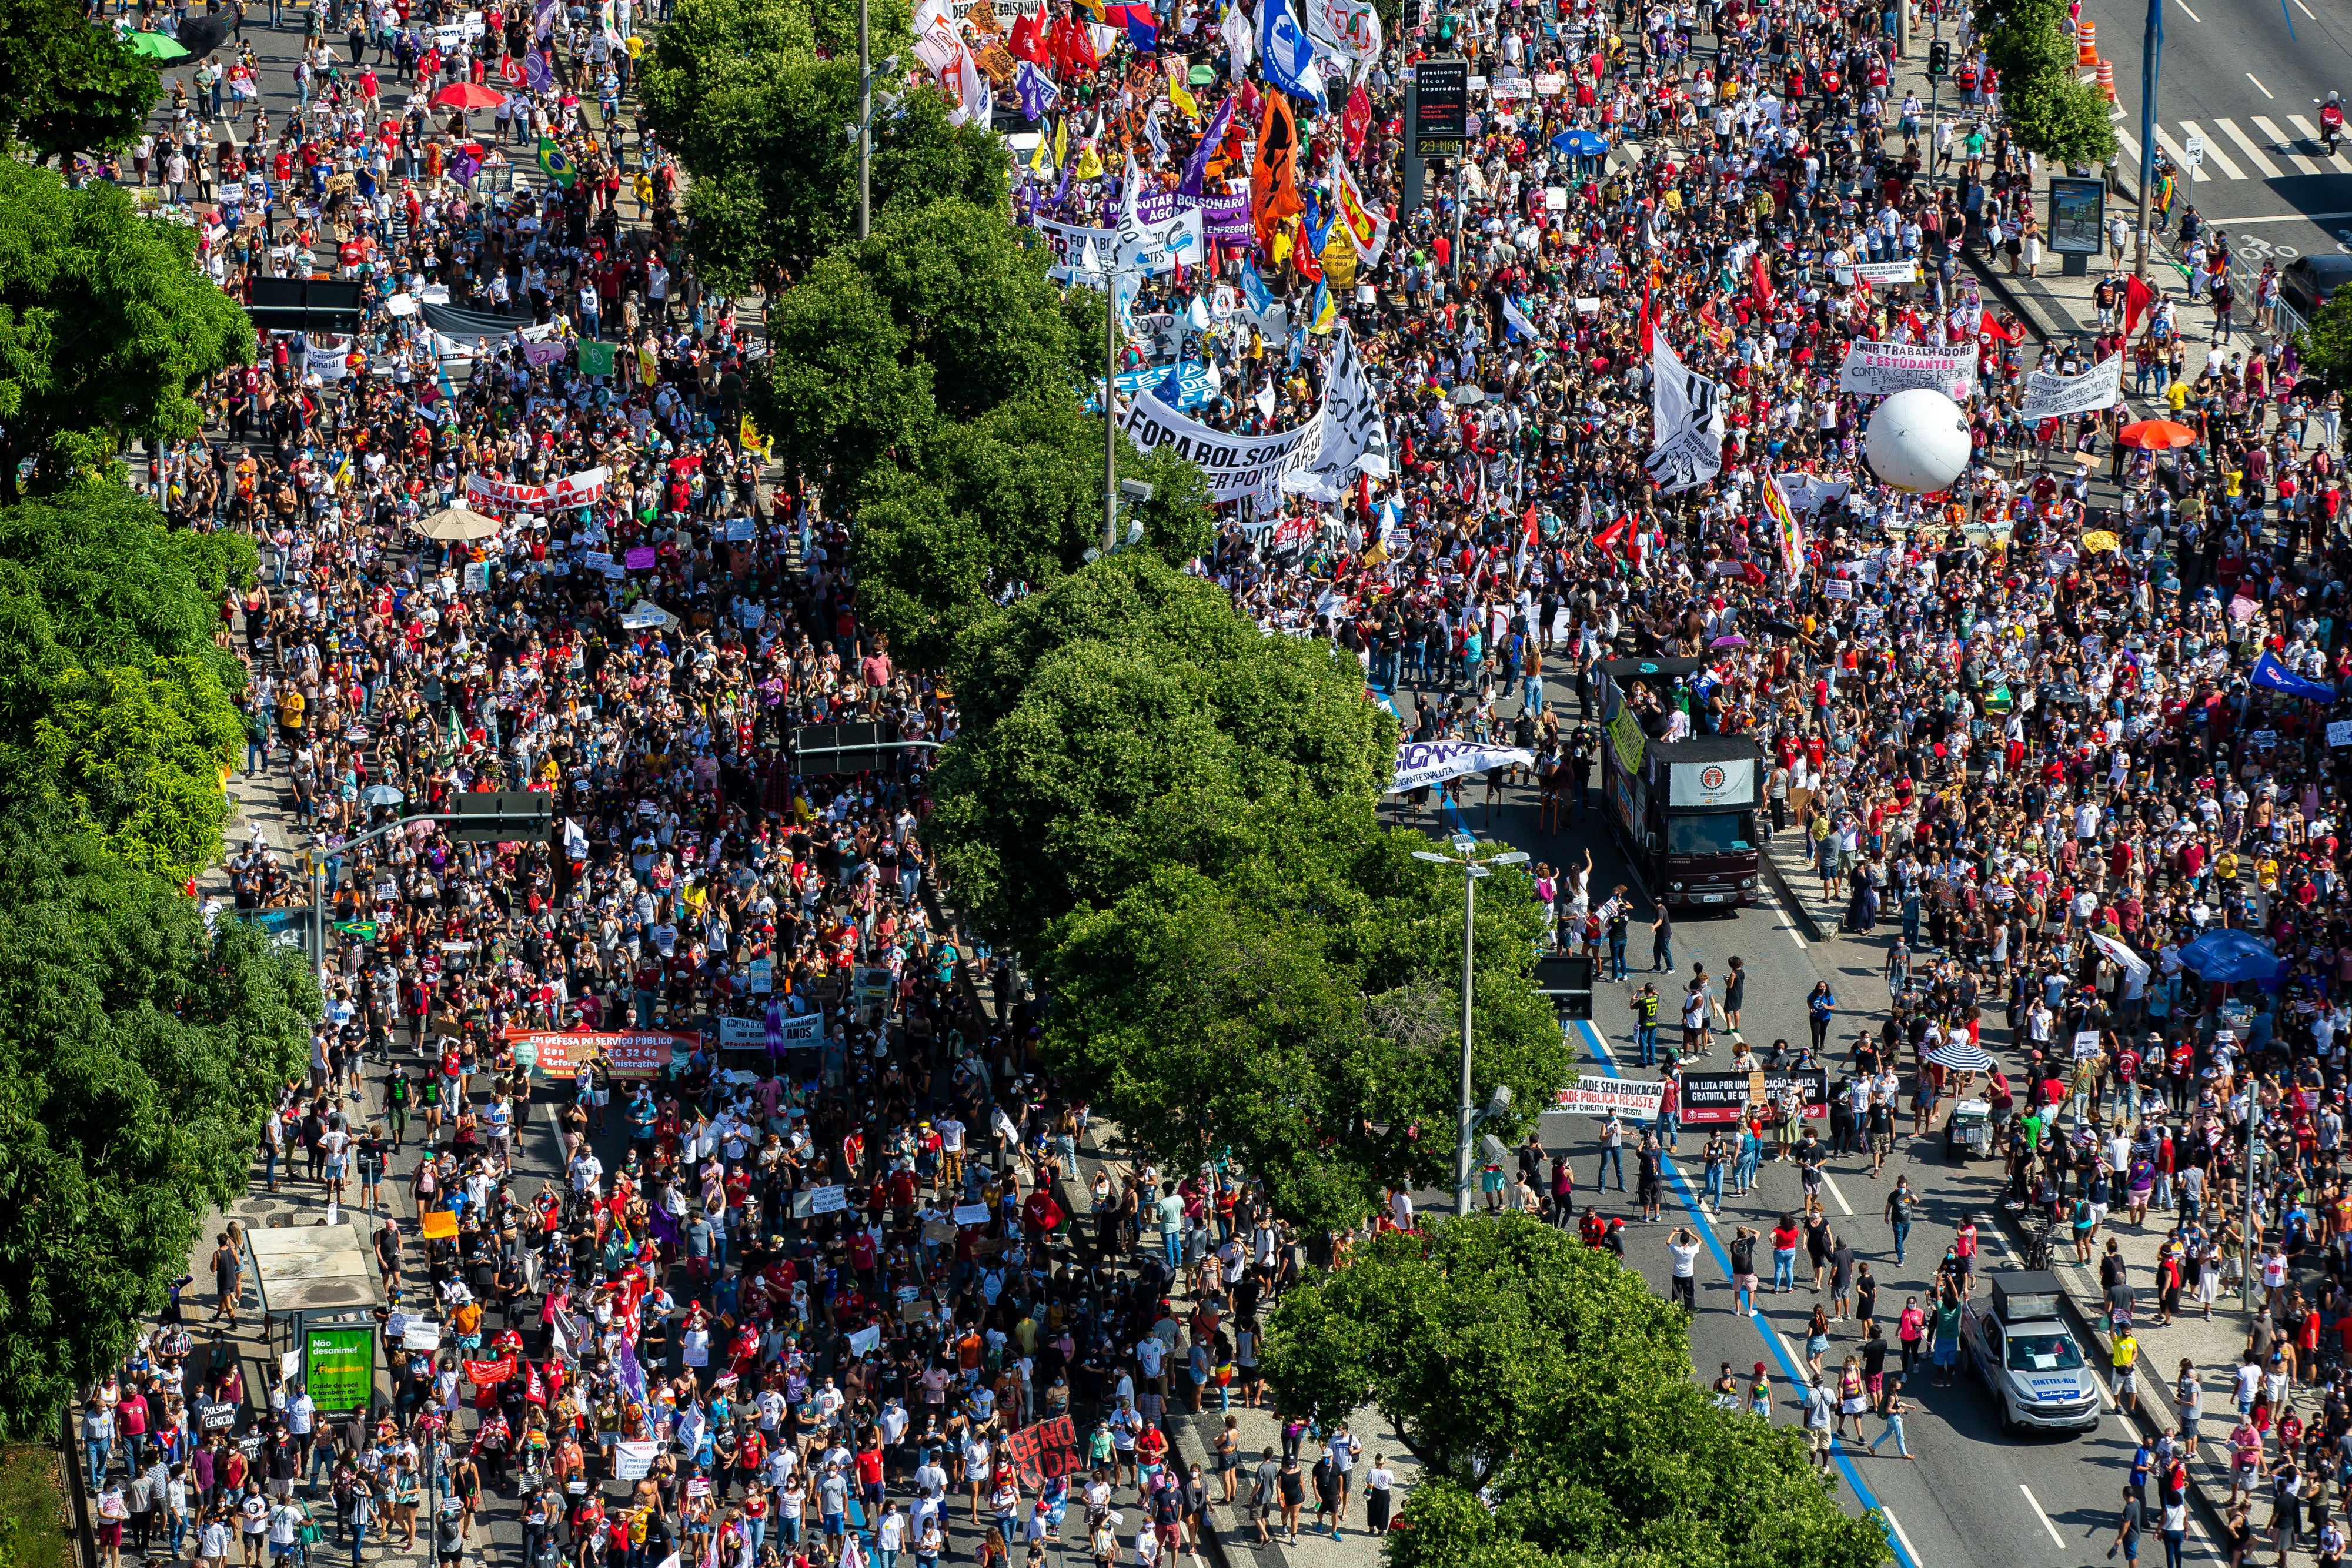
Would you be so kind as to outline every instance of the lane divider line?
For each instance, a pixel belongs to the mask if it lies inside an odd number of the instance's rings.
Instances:
[[[1692,1221],[1692,1228],[1706,1240],[1710,1254],[1727,1283],[1731,1280],[1730,1260],[1714,1227],[1670,1157],[1661,1152],[1660,1171]],[[1834,1462],[1864,1509],[1885,1520],[1885,1511],[1855,1467],[1844,1437],[1833,1438],[1832,1452]],[[1792,1385],[1811,1385],[1802,1365],[1762,1317],[1748,1319]],[[1899,1531],[1889,1530],[1888,1541],[1903,1568],[1922,1568],[1921,1561]],[[1575,1020],[1571,1027],[1582,1032],[1589,1049],[1601,1039],[1601,1030],[1588,1020]],[[1622,1077],[1602,1049],[1597,1051],[1609,1077]]]
[[[2025,1483],[2020,1482],[2020,1489],[2025,1497],[2035,1516],[2042,1523],[2056,1547],[2063,1552],[2066,1548],[2066,1543],[2055,1526]]]

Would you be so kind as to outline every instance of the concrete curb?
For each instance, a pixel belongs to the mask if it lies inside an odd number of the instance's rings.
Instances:
[[[1826,942],[1831,934],[1824,931],[1806,903],[1798,894],[1779,863],[1779,857],[1769,845],[1759,859],[1764,867],[1782,910],[1803,930],[1809,941],[1816,944]]]

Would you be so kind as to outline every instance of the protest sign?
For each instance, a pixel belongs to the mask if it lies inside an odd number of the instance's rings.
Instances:
[[[1699,1125],[1739,1122],[1749,1106],[1780,1099],[1793,1088],[1800,1092],[1807,1118],[1826,1114],[1827,1073],[1820,1069],[1759,1071],[1752,1072],[1683,1072],[1679,1079],[1682,1087],[1681,1119],[1685,1124]]]
[[[1046,1480],[1076,1474],[1082,1466],[1073,1423],[1069,1416],[1064,1416],[1018,1429],[1005,1439],[1005,1450],[1013,1466],[1022,1487],[1040,1490]]]
[[[690,1052],[699,1042],[698,1035],[659,1031],[537,1031],[508,1030],[503,1038],[513,1045],[528,1045],[536,1051],[537,1068],[547,1078],[569,1077],[601,1049],[614,1076],[621,1078],[651,1078],[671,1064],[673,1052]]]
[[[1611,1078],[1596,1075],[1580,1075],[1575,1083],[1556,1092],[1556,1110],[1604,1116],[1612,1114],[1630,1119],[1647,1121],[1655,1118],[1664,1097],[1664,1081],[1647,1082]]]
[[[2069,377],[2037,370],[2029,374],[2023,418],[2030,423],[2108,410],[2119,400],[2124,357],[2118,352],[2082,374]]]
[[[1913,388],[1935,390],[1962,403],[1970,394],[1975,382],[1976,350],[1970,344],[1944,349],[1927,345],[1858,340],[1849,347],[1840,374],[1840,391],[1868,396],[1881,396]]]

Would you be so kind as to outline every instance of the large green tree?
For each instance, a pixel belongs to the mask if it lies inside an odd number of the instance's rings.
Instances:
[[[1522,1214],[1441,1221],[1421,1233],[1388,1233],[1358,1249],[1339,1271],[1313,1276],[1285,1295],[1267,1324],[1262,1364],[1281,1407],[1335,1419],[1370,1402],[1393,1421],[1427,1469],[1387,1548],[1391,1568],[1871,1568],[1890,1554],[1879,1521],[1848,1517],[1818,1482],[1797,1429],[1715,1407],[1693,1380],[1685,1318],[1615,1258]]]
[[[1034,593],[1077,570],[1103,542],[1104,427],[1065,390],[1023,396],[963,423],[940,423],[904,454],[908,466],[889,462],[867,476],[853,538],[862,620],[892,638],[902,656],[933,668],[951,661],[956,638],[1009,595]],[[1115,477],[1151,486],[1151,500],[1121,512],[1121,539],[1135,522],[1144,526],[1143,543],[1162,560],[1181,564],[1207,550],[1213,533],[1205,477],[1167,449],[1143,454],[1120,436]]]
[[[858,97],[854,4],[826,0],[680,0],[654,48],[643,78],[642,96],[649,120],[694,180],[685,205],[693,224],[691,245],[705,275],[732,288],[802,277],[823,255],[856,235],[858,157],[845,129],[856,120]],[[878,91],[896,96],[897,102],[876,108],[870,199],[875,214],[952,198],[1002,209],[1009,189],[1009,164],[1001,141],[983,126],[951,126],[947,103],[935,89],[904,87],[903,73],[913,65],[906,0],[889,0],[868,13]],[[878,69],[894,54],[902,63],[896,77]]]
[[[102,478],[45,499],[0,508],[0,768],[19,793],[52,796],[88,814],[124,857],[143,867],[184,876],[207,864],[217,853],[226,810],[220,773],[235,758],[242,724],[233,698],[246,678],[240,662],[212,640],[224,591],[252,578],[256,548],[246,536],[169,530],[152,503]]]
[[[1150,551],[1123,551],[1014,604],[972,634],[963,668],[980,672],[982,714],[942,759],[932,833],[961,898],[987,927],[1028,952],[1041,951],[1048,925],[1080,906],[1107,904],[1163,863],[1217,864],[1256,838],[1241,821],[1255,801],[1271,797],[1340,799],[1358,803],[1365,819],[1394,752],[1395,719],[1364,700],[1361,668],[1323,642],[1266,635],[1236,613],[1221,586],[1180,573]],[[1014,696],[1005,689],[1004,644],[1029,649]]]
[[[95,25],[73,0],[0,0],[0,137],[13,137],[41,160],[119,148],[135,137],[163,90],[156,67],[119,38],[111,26]]]
[[[1228,1152],[1265,1180],[1278,1210],[1312,1228],[1339,1228],[1380,1206],[1383,1187],[1451,1186],[1460,1068],[1461,883],[1411,858],[1419,835],[1371,831],[1361,802],[1291,797],[1264,800],[1237,817],[1234,835],[1259,841],[1216,874],[1168,862],[1106,908],[1082,910],[1059,922],[1040,965],[1055,996],[1045,1047],[1061,1072],[1102,1104],[1127,1137],[1176,1168]],[[1475,1100],[1510,1087],[1516,1110],[1486,1130],[1514,1139],[1572,1071],[1572,1057],[1549,1008],[1528,985],[1540,923],[1526,878],[1509,873],[1486,881],[1475,929],[1472,1055]]]
[[[198,430],[202,414],[193,394],[205,377],[229,364],[251,361],[255,335],[242,308],[194,268],[194,231],[138,214],[128,193],[104,181],[71,190],[56,172],[0,157],[0,501],[18,495],[20,467],[30,461],[34,491],[54,491],[101,472],[129,438],[180,438]]]
[[[124,1354],[138,1320],[161,1307],[168,1282],[182,1272],[205,1212],[233,1200],[247,1182],[260,1122],[284,1079],[307,1066],[309,1021],[319,1011],[318,989],[299,959],[250,925],[226,922],[209,932],[190,901],[163,880],[121,861],[68,804],[17,796],[0,810],[0,1436],[19,1439],[49,1437],[63,1404]]]

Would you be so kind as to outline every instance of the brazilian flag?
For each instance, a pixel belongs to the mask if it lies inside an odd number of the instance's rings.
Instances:
[[[572,186],[576,178],[576,171],[571,160],[553,139],[542,135],[539,144],[538,160],[540,166],[551,181],[567,189]]]

